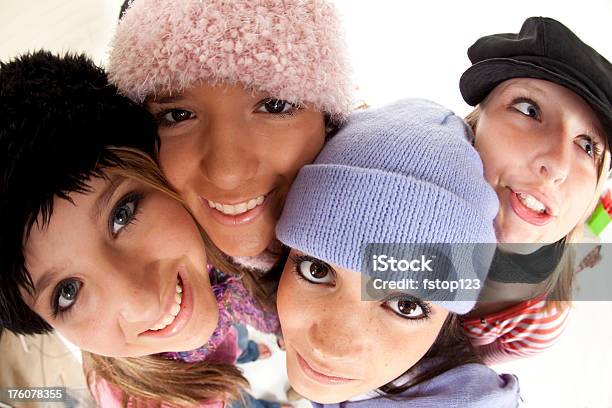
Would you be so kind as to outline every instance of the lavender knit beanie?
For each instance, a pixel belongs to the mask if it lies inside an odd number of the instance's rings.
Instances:
[[[352,102],[351,76],[341,24],[332,5],[323,0],[135,0],[122,17],[112,43],[108,69],[110,82],[117,86],[122,93],[141,104],[146,97],[180,92],[199,82],[233,85],[238,83],[251,90],[268,93],[272,97],[295,103],[310,103],[318,110],[328,113],[335,121],[340,122],[348,115]]]
[[[276,229],[278,239],[288,246],[342,268],[371,274],[365,266],[368,244],[449,244],[445,250],[455,267],[454,280],[479,279],[483,284],[492,258],[496,243],[493,222],[498,210],[498,201],[495,193],[484,179],[481,159],[468,141],[469,129],[460,117],[429,100],[403,100],[383,108],[354,112],[345,125],[326,145],[313,164],[304,166],[293,183]],[[473,306],[480,290],[458,291],[431,300],[456,313],[467,313]],[[475,253],[465,251],[463,244],[485,244]],[[420,277],[436,278],[436,274],[424,275]],[[416,291],[419,297],[429,295]],[[390,277],[398,278],[397,274],[390,273]]]

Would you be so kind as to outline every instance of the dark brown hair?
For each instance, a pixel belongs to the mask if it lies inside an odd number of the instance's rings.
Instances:
[[[474,363],[482,363],[475,350],[465,333],[461,325],[459,316],[454,313],[449,313],[434,343],[424,356],[411,368],[400,376],[398,379],[405,376],[409,377],[408,381],[399,385],[395,384],[395,380],[379,388],[382,395],[392,397],[402,393],[414,386],[429,380],[451,369],[465,364]]]

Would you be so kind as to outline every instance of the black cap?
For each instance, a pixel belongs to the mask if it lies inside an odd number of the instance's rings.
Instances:
[[[554,19],[542,17],[529,17],[523,24],[519,33],[506,33],[489,35],[478,39],[468,50],[468,56],[473,65],[465,71],[460,80],[460,91],[465,101],[473,107],[479,103],[499,84],[508,79],[524,77],[547,80],[570,89],[583,98],[598,115],[605,128],[610,145],[612,141],[612,64],[592,48],[580,40],[572,31]]]

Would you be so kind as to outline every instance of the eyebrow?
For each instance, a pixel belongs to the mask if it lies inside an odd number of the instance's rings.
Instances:
[[[175,103],[179,101],[183,100],[186,98],[182,95],[172,95],[170,96],[163,96],[159,98],[151,98],[150,100],[146,101],[146,104],[166,104]]]
[[[59,269],[51,268],[43,273],[42,277],[34,284],[33,299],[35,306],[38,302],[41,294],[47,289],[60,273]]]
[[[588,127],[587,130],[587,134],[596,138],[599,143],[603,144],[603,149],[601,150],[605,150],[605,146],[607,145],[607,139],[603,136],[604,134],[595,123],[591,123]]]
[[[109,182],[98,196],[94,203],[91,210],[90,217],[95,224],[101,217],[103,213],[104,209],[108,207],[110,200],[117,189],[122,183],[126,178],[122,176],[118,175],[113,175],[109,180]]]

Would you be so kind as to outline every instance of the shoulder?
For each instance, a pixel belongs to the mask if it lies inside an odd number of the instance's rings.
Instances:
[[[471,363],[455,367],[429,380],[408,389],[404,395],[410,399],[415,398],[425,398],[439,400],[440,406],[453,407],[485,408],[493,406],[503,408],[514,408],[518,406],[519,396],[519,387],[517,377],[509,374],[498,374],[490,368],[482,364]]]
[[[321,405],[313,403],[313,408],[392,408],[399,407],[422,408],[436,408],[440,407],[449,408],[516,408],[519,404],[519,390],[518,381],[515,376],[507,374],[498,375],[495,371],[482,364],[465,364],[454,368],[429,380],[412,387],[400,394],[388,397],[383,395],[376,396],[363,400],[348,401],[340,404],[327,404]]]

